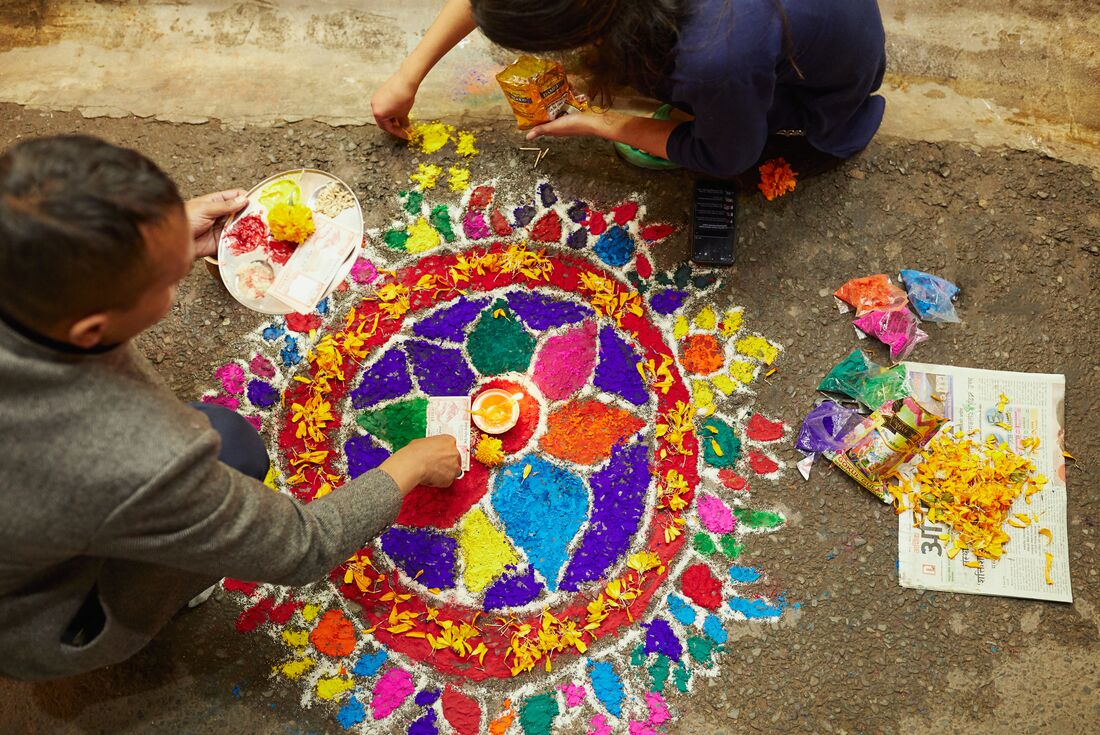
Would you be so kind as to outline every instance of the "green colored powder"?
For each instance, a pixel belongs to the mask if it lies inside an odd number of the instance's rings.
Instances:
[[[682,659],[680,663],[673,673],[673,677],[676,688],[681,692],[687,693],[691,674]]]
[[[697,636],[692,636],[687,640],[688,651],[694,659],[705,666],[711,666],[711,656],[715,647],[713,643],[705,638]]]
[[[468,351],[473,365],[482,376],[492,376],[511,371],[526,373],[531,363],[536,340],[519,322],[515,314],[509,309],[506,300],[500,299],[482,313],[467,342]]]
[[[644,650],[644,644],[640,644],[631,652],[631,665],[636,666],[642,666],[646,663],[647,655]]]
[[[432,227],[436,229],[446,242],[451,243],[456,240],[456,236],[447,206],[442,204],[434,207],[431,211],[429,221]]]
[[[662,694],[670,673],[670,663],[668,657],[663,654],[658,654],[657,659],[648,669],[652,682],[652,690]]]
[[[693,538],[693,546],[700,554],[708,556],[713,554],[718,550],[710,534],[705,532],[698,532]]]
[[[723,554],[735,561],[743,552],[745,547],[733,534],[726,534],[721,537],[720,543]]]
[[[740,457],[741,451],[741,442],[732,426],[723,421],[712,417],[704,423],[698,433],[704,449],[704,458],[708,465],[718,468],[734,467]],[[721,455],[713,448],[716,442],[721,451]]]
[[[409,233],[405,230],[391,229],[385,233],[383,240],[387,247],[394,250],[403,251],[406,249],[406,243],[409,238]]]
[[[410,215],[415,216],[420,214],[424,197],[422,192],[415,190],[407,192],[399,192],[399,197],[404,199],[403,208]]]
[[[780,514],[773,512],[744,509],[734,509],[734,514],[740,523],[750,528],[775,528],[783,524],[784,520]]]
[[[395,403],[378,410],[362,413],[356,422],[374,437],[391,445],[392,451],[396,452],[415,439],[426,437],[426,416],[428,401],[424,397]]]
[[[559,713],[558,702],[553,694],[547,693],[528,698],[523,705],[519,716],[521,727],[525,735],[550,735],[554,719]]]

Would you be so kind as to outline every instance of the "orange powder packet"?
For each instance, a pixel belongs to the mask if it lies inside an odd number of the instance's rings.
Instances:
[[[529,56],[523,56],[497,74],[496,78],[512,108],[520,130],[526,130],[555,119],[574,110],[584,110],[588,106],[582,95],[575,94],[561,63]]]

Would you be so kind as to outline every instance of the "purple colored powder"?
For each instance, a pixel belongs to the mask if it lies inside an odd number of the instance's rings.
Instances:
[[[436,724],[436,713],[434,709],[431,709],[411,724],[408,730],[408,735],[438,735],[438,728]]]
[[[539,597],[545,587],[536,579],[532,568],[528,568],[524,574],[503,576],[486,589],[484,600],[484,607],[488,610],[497,610],[521,606],[533,601]]]
[[[589,205],[585,202],[577,199],[567,210],[567,214],[570,220],[576,223],[581,224],[585,222],[588,216]]]
[[[359,385],[351,394],[351,402],[354,408],[361,410],[377,404],[383,401],[403,396],[412,390],[412,382],[408,373],[405,353],[396,347],[392,347],[376,360],[374,364],[365,371]]]
[[[399,527],[394,527],[384,533],[381,538],[382,549],[403,572],[427,588],[450,589],[454,587],[455,579],[454,571],[457,542],[439,532],[428,529],[414,529]]]
[[[599,359],[593,383],[602,390],[619,395],[628,401],[639,406],[647,403],[650,397],[637,366],[640,359],[631,346],[621,338],[612,326],[604,326],[600,332],[600,346]]]
[[[537,212],[533,205],[524,205],[513,209],[513,215],[516,227],[527,227],[533,220]]]
[[[688,292],[670,289],[666,289],[656,293],[650,298],[650,304],[654,311],[665,316],[671,314],[681,307],[687,298]]]
[[[428,339],[435,339],[456,342],[466,341],[465,328],[480,314],[482,309],[490,302],[488,298],[470,300],[463,296],[458,299],[452,306],[438,311],[417,323],[412,329],[415,335]]]
[[[551,207],[558,201],[558,197],[550,183],[544,182],[538,186],[538,192],[542,203],[544,207]]]
[[[353,436],[345,442],[344,449],[347,460],[349,478],[353,479],[379,466],[390,456],[390,452],[380,446],[378,446],[370,435]]]
[[[275,404],[279,397],[278,391],[268,383],[260,380],[253,379],[248,383],[247,392],[247,396],[250,402],[254,405],[261,408],[269,407]]]
[[[457,349],[440,347],[431,343],[422,341],[407,341],[406,345],[421,392],[431,396],[459,396],[468,394],[473,387],[476,379],[462,352]]]
[[[440,698],[441,690],[437,689],[431,690],[422,690],[416,694],[414,701],[417,706],[428,707]]]
[[[655,618],[647,627],[644,652],[648,655],[654,653],[663,654],[673,661],[679,661],[683,652],[682,645],[667,621],[661,618]]]
[[[566,569],[560,588],[569,591],[577,591],[582,583],[600,580],[609,567],[629,550],[631,539],[636,532],[645,508],[645,497],[651,478],[649,470],[647,445],[641,444],[627,446],[620,444],[613,449],[609,464],[591,477],[592,505],[589,527]]]
[[[585,306],[566,301],[562,301],[532,291],[512,291],[506,297],[510,306],[525,324],[536,331],[542,331],[582,321],[593,315],[592,310]]]
[[[588,230],[582,227],[570,232],[566,239],[566,243],[568,247],[579,250],[587,246],[588,240]]]

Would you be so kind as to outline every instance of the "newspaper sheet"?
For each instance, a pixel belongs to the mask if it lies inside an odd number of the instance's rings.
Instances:
[[[982,569],[965,567],[963,562],[976,557],[963,550],[952,561],[946,557],[946,544],[938,537],[948,530],[942,525],[927,522],[915,528],[911,510],[898,516],[899,583],[904,587],[1072,602],[1066,518],[1067,496],[1064,450],[1064,416],[1065,376],[1059,375],[1004,372],[906,362],[915,397],[953,421],[943,429],[979,430],[983,438],[992,433],[1022,454],[1021,439],[1037,435],[1042,442],[1033,457],[1037,471],[1051,480],[1027,505],[1022,495],[1014,504],[1010,512],[1039,516],[1039,520],[1022,529],[1006,526],[1011,539],[1006,545],[1006,553],[996,562],[985,561]],[[1050,574],[1053,584],[1046,584],[1046,552],[1054,554]],[[1002,392],[1010,401],[1003,414],[997,411],[998,400]],[[1041,527],[1049,529],[1053,535],[1050,544],[1038,533]],[[997,422],[1011,426],[1011,430],[996,426]]]

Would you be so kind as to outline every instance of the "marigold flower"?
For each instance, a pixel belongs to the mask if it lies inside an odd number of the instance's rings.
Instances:
[[[759,171],[761,180],[758,186],[767,200],[771,201],[795,189],[797,178],[797,174],[784,158],[780,157],[766,162],[759,167]]]
[[[268,224],[272,237],[278,240],[300,244],[306,240],[315,230],[312,211],[309,207],[299,204],[279,203],[272,207],[268,214]]]

